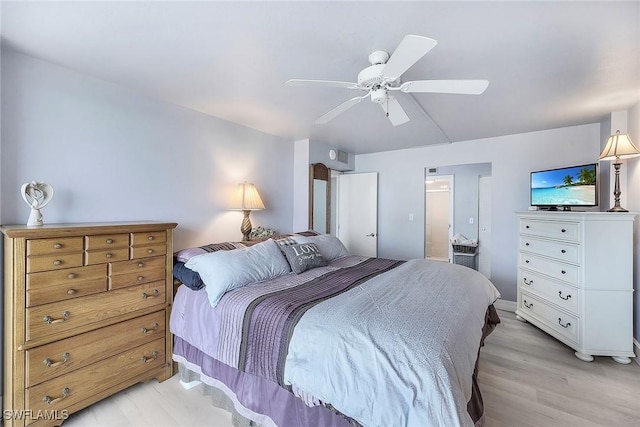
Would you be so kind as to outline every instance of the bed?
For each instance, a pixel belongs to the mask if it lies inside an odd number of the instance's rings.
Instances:
[[[236,424],[268,426],[480,426],[483,422],[482,401],[477,382],[477,358],[484,339],[500,321],[492,304],[500,295],[488,279],[470,268],[436,261],[420,260],[403,261],[350,255],[336,237],[309,232],[278,237],[254,244],[226,242],[176,252],[174,275],[181,283],[175,295],[170,325],[174,338],[173,360],[178,363],[184,385],[200,380],[216,395],[220,405],[232,411]]]

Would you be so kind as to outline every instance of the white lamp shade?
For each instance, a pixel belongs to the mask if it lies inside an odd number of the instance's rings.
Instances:
[[[263,210],[265,207],[254,184],[248,183],[243,183],[238,185],[238,187],[234,196],[231,209],[238,210]]]
[[[615,135],[611,135],[607,141],[606,145],[599,157],[601,161],[618,159],[625,159],[640,156],[640,151],[632,142],[627,134],[620,134],[619,130]]]

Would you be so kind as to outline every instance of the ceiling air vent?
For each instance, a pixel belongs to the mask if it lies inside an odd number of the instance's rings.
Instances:
[[[348,163],[348,153],[340,150],[338,150],[337,153],[337,160],[340,162],[344,163]]]
[[[438,171],[437,167],[431,167],[433,168],[428,168],[427,170],[427,174],[437,174],[438,172]]]

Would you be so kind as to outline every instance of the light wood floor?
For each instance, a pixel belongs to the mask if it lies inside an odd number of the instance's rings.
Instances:
[[[528,427],[609,426],[613,427],[640,426],[640,366],[633,362],[629,365],[619,365],[610,358],[598,357],[591,363],[581,361],[574,357],[572,350],[531,325],[517,321],[513,313],[499,311],[502,322],[487,340],[481,354],[479,369],[480,388],[485,402],[486,427]],[[218,427],[231,427],[231,418],[228,413],[211,406],[209,397],[201,394],[200,386],[188,391],[180,386],[176,376],[160,384],[155,381],[137,385],[73,415],[64,423],[64,427],[145,427],[201,426]]]

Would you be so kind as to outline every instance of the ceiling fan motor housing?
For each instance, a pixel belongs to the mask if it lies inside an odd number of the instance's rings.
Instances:
[[[378,64],[376,65],[372,65],[362,70],[358,75],[358,86],[365,88],[369,88],[375,85],[383,84],[383,80],[382,71],[386,64]]]

